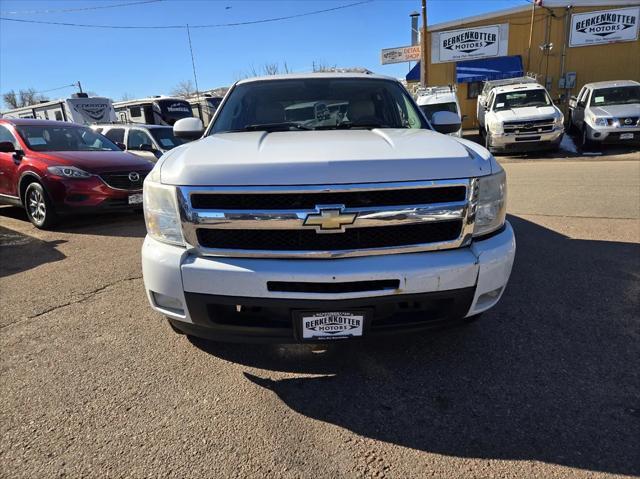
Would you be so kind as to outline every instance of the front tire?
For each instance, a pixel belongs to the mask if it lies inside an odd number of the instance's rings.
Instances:
[[[48,229],[57,223],[58,219],[55,209],[48,195],[41,184],[32,181],[26,188],[24,196],[24,205],[26,213],[31,223],[39,229]]]

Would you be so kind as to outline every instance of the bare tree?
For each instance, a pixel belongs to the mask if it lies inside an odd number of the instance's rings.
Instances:
[[[47,101],[46,97],[36,92],[36,90],[32,88],[20,89],[17,94],[14,90],[4,93],[2,96],[4,103],[10,108],[19,108],[35,104],[43,101]]]
[[[332,72],[336,71],[336,65],[331,66],[323,62],[312,61],[312,71],[315,72]]]
[[[196,90],[191,81],[192,80],[180,81],[171,91],[171,94],[176,97],[185,98],[191,97],[196,94]]]
[[[127,101],[132,100],[136,97],[133,94],[126,92],[121,95],[120,101]]]
[[[266,62],[259,68],[252,64],[250,65],[248,73],[244,72],[236,75],[236,80],[265,75],[266,76],[276,75],[284,73],[291,73],[291,70],[288,65],[286,61],[284,61],[281,66],[279,62]]]

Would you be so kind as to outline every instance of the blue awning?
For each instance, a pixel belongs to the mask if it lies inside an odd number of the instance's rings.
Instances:
[[[520,54],[512,56],[508,56],[456,62],[456,79],[457,83],[463,83],[492,80],[519,77],[524,75],[522,61]]]
[[[406,76],[406,81],[420,81],[420,66],[421,64],[419,60],[415,65],[409,72]]]

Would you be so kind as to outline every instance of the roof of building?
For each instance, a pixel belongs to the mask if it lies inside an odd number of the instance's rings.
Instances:
[[[464,17],[458,20],[429,25],[427,31],[438,31],[451,28],[459,27],[463,27],[468,24],[512,14],[531,11],[531,4],[524,4],[524,5],[468,17]],[[640,5],[640,0],[544,0],[542,8],[564,8],[569,6],[576,7],[606,7],[629,6],[635,6]]]

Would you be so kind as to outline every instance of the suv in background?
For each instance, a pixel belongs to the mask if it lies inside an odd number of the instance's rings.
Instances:
[[[546,89],[530,76],[503,80],[487,81],[477,100],[477,115],[481,134],[484,138],[486,148],[492,152],[520,152],[547,149],[558,149],[564,133],[564,118],[562,113],[553,103]]]
[[[344,340],[402,331],[411,333],[452,323],[469,321],[496,304],[505,290],[515,255],[515,235],[506,217],[506,174],[493,157],[478,144],[443,134],[459,130],[459,119],[449,111],[435,112],[430,125],[406,89],[394,78],[356,73],[324,73],[276,76],[242,80],[234,84],[203,137],[203,123],[197,118],[180,119],[173,127],[177,135],[199,140],[176,148],[161,157],[144,183],[144,206],[147,234],[141,251],[145,289],[152,308],[168,317],[175,330],[192,335],[232,341],[303,342]]]
[[[139,210],[142,206],[142,182],[153,166],[151,162],[123,151],[111,141],[87,127],[67,122],[21,119],[0,119],[0,204],[9,204],[24,207],[30,221],[38,228],[46,228],[55,224],[61,214],[117,210]]]
[[[416,95],[417,95],[416,102],[429,121],[431,122],[434,113],[440,111],[446,111],[451,112],[457,115],[461,124],[463,119],[460,113],[460,107],[457,96],[455,86],[450,85],[448,86],[440,86],[421,88],[417,90]],[[462,138],[462,127],[450,135]]]
[[[582,147],[588,147],[595,143],[635,143],[640,142],[640,83],[630,80],[591,83],[584,85],[577,96],[571,97],[569,104],[569,127],[578,133]]]
[[[175,147],[183,144],[186,140],[175,137],[172,127],[168,126],[137,124],[115,124],[103,125],[99,124],[91,127],[96,131],[102,134],[118,145],[130,152],[154,162],[163,154]]]

